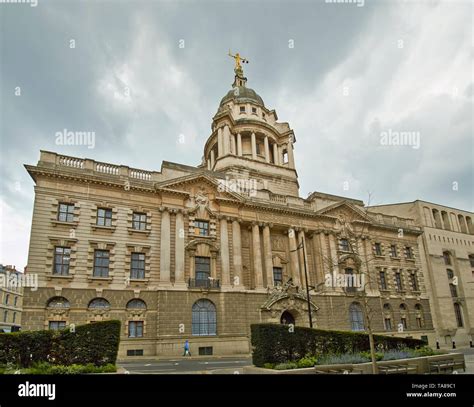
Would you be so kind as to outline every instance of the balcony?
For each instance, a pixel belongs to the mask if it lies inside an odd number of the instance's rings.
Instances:
[[[216,279],[197,279],[189,278],[188,281],[188,288],[194,289],[199,288],[205,290],[219,290],[220,288],[220,280]]]

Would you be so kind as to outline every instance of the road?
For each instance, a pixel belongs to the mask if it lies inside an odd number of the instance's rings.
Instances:
[[[118,365],[130,374],[182,374],[186,373],[195,374],[241,374],[244,366],[252,366],[251,358],[174,358],[176,359],[145,360],[141,361],[119,362]]]

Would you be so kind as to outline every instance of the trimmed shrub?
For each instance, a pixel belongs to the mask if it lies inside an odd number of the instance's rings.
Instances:
[[[266,323],[251,325],[251,342],[253,349],[253,365],[261,367],[266,363],[278,364],[296,361],[308,355],[320,356],[330,354],[351,354],[370,350],[368,334],[358,332],[335,331],[298,327],[294,327],[294,332],[290,332],[287,325]],[[374,335],[375,344],[378,351],[391,350],[399,350],[407,348],[419,348],[426,344],[422,340],[391,337],[379,335]]]
[[[72,365],[76,364],[85,365],[91,364],[95,366],[102,366],[110,364],[115,365],[120,338],[120,321],[112,320],[77,326],[74,333],[68,330],[54,331],[50,330],[42,331],[29,331],[9,333],[0,333],[0,365],[10,365],[22,368],[28,368],[41,362],[56,365]]]

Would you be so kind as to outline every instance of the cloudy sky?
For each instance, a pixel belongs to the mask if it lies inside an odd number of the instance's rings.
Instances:
[[[210,132],[211,119],[233,80],[233,60],[227,56],[228,50],[238,51],[251,62],[244,67],[249,85],[261,95],[267,107],[276,109],[280,121],[289,122],[296,134],[295,157],[303,198],[314,190],[365,200],[371,192],[371,205],[421,199],[473,211],[473,148],[472,9],[471,1],[414,1],[368,0],[343,4],[320,1],[103,1],[38,1],[36,8],[28,4],[4,4],[0,4],[0,135],[1,139],[0,188],[0,263],[13,264],[22,269],[26,264],[35,185],[22,165],[37,163],[40,149],[158,171],[163,159],[195,166],[201,160],[202,148]],[[57,145],[57,131],[95,131],[95,147]],[[411,145],[396,145],[396,132],[410,132]]]

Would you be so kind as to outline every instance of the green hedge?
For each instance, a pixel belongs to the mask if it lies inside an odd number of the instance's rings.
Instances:
[[[289,326],[285,325],[266,323],[268,324],[251,324],[251,337],[253,364],[260,367],[267,363],[279,364],[296,361],[308,355],[338,354],[362,352],[370,349],[368,335],[364,333],[315,329],[300,327],[294,327],[294,332],[289,332]],[[421,340],[374,335],[375,342],[377,349],[382,350],[409,348],[413,349],[424,346],[425,342]]]
[[[120,340],[120,321],[112,320],[77,326],[74,333],[67,329],[59,331],[29,331],[10,333],[0,333],[0,365],[13,365],[23,368],[27,368],[38,362],[47,362],[54,365],[93,364],[97,366],[103,366],[109,364],[115,364]]]

